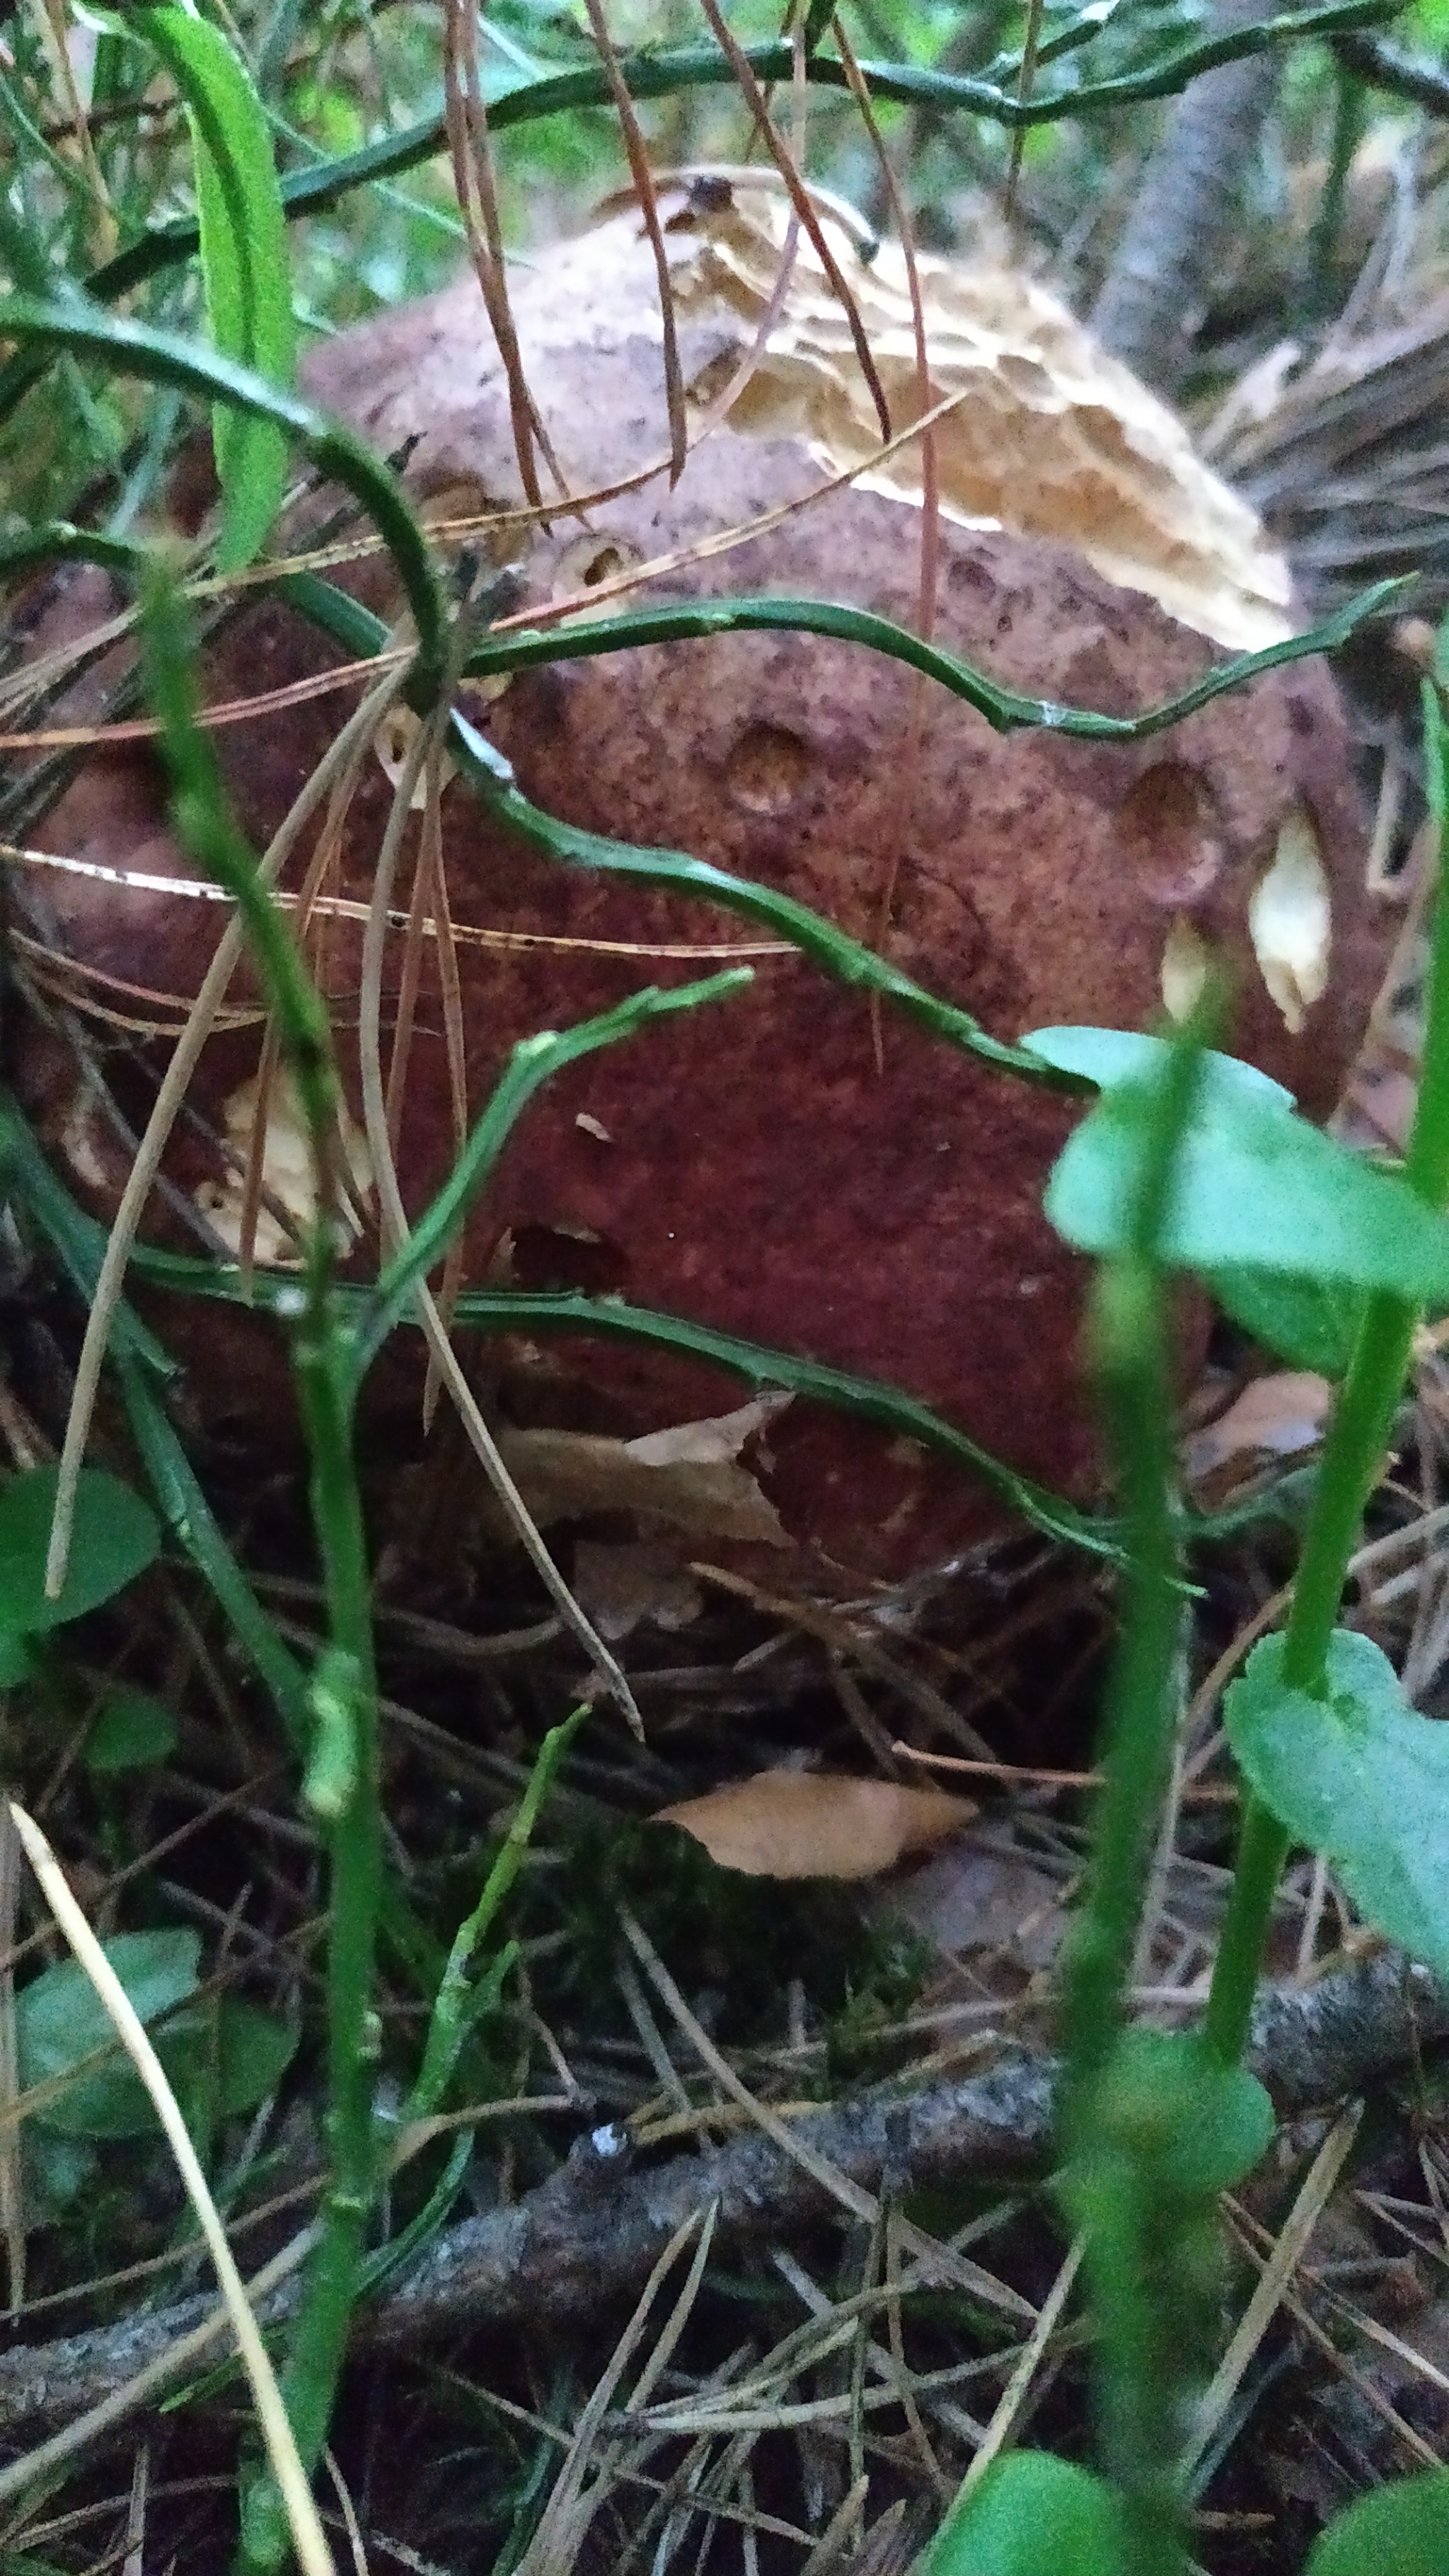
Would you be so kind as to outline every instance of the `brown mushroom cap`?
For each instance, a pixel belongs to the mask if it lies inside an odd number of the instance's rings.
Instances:
[[[1139,744],[998,733],[948,692],[864,648],[791,631],[726,635],[535,667],[473,710],[539,806],[597,833],[686,851],[799,898],[871,944],[894,877],[888,955],[1005,1038],[1059,1021],[1142,1027],[1161,1017],[1165,951],[1192,932],[1226,955],[1236,974],[1235,1045],[1322,1114],[1335,1099],[1376,985],[1382,948],[1363,888],[1362,830],[1337,692],[1321,663],[1294,663]],[[1078,1349],[1082,1272],[1040,1215],[1041,1188],[1074,1110],[884,1014],[879,1065],[869,1006],[793,954],[756,954],[754,989],[579,1064],[532,1105],[467,1230],[467,1275],[483,1279],[506,1233],[524,1285],[582,1284],[906,1387],[1020,1470],[1078,1494],[1091,1489],[1095,1450]],[[1247,510],[1197,462],[1176,422],[1034,286],[923,261],[934,397],[963,395],[941,426],[937,640],[1016,690],[1131,714],[1194,682],[1218,654],[1287,633],[1287,578]],[[601,586],[636,563],[671,558],[646,601],[761,593],[826,598],[916,622],[921,525],[919,445],[814,501],[824,471],[862,461],[878,443],[872,401],[824,276],[805,242],[757,373],[670,490],[665,473],[547,528],[498,521],[470,541],[516,565],[535,604]],[[736,916],[629,881],[567,869],[503,834],[456,783],[443,796],[443,851],[460,967],[474,1113],[511,1044],[760,941]],[[618,484],[658,461],[668,441],[653,255],[632,210],[545,255],[513,296],[524,370],[572,492]],[[309,389],[388,453],[413,439],[407,479],[436,519],[517,508],[520,495],[504,379],[472,278],[314,351]],[[798,1402],[771,1425],[761,1472],[791,1534],[855,1574],[898,1575],[1000,1524],[996,1500],[910,1445]],[[776,274],[784,223],[765,197],[700,209],[682,194],[666,203],[686,398],[695,428],[751,348]],[[45,889],[71,955],[134,988],[190,995],[217,935],[212,906],[58,875]],[[726,1409],[738,1382],[643,1346],[551,1341],[515,1378],[552,1407],[564,1382],[590,1422],[635,1431]],[[1333,909],[1328,983],[1292,1034],[1255,958],[1248,909],[1286,834],[1318,860]],[[144,754],[96,760],[48,820],[46,847],[164,874],[190,870],[158,837],[156,782]],[[264,840],[337,727],[331,699],[217,736],[247,829]],[[436,945],[426,946],[398,1161],[410,1213],[449,1168],[452,1136]],[[288,609],[251,608],[208,654],[213,697],[270,688],[318,669],[327,651]],[[896,421],[918,412],[909,295],[892,253],[869,267],[838,237]],[[391,794],[381,762],[369,758],[330,892],[365,904]],[[214,1040],[196,1094],[217,1129],[256,1062],[256,1033]],[[345,1031],[358,981],[360,931],[333,916],[318,955]],[[802,505],[730,552],[703,551],[725,532],[788,503]],[[172,1171],[217,1191],[193,1141],[178,1143]],[[369,564],[341,576],[390,609],[381,573]]]

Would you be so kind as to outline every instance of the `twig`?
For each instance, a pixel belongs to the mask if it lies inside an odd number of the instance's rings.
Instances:
[[[799,2164],[755,2128],[707,2153],[631,2170],[627,2133],[607,2127],[582,2133],[561,2170],[521,2200],[446,2230],[355,2327],[359,2343],[414,2348],[462,2329],[564,2327],[635,2291],[686,2217],[718,2202],[717,2245],[736,2247],[830,2219],[839,2205]],[[994,2069],[904,2095],[888,2088],[814,2113],[794,2124],[797,2140],[864,2191],[917,2189],[970,2179],[1021,2187],[1045,2173],[1051,2150],[1055,2061],[1043,2052],[1012,2051]],[[1449,1989],[1395,1952],[1385,1951],[1326,1974],[1314,1986],[1267,1989],[1259,1998],[1250,2063],[1271,2088],[1284,2115],[1355,2092],[1449,2032]],[[196,2330],[222,2332],[225,2319],[195,2298],[47,2344],[0,2352],[0,2420],[12,2445],[105,2403],[96,2439],[150,2403],[196,2362]],[[263,2313],[278,2321],[296,2293],[281,2289]]]
[[[589,21],[617,111],[634,188],[653,253],[659,290],[662,326],[662,354],[670,438],[670,480],[672,488],[683,471],[688,451],[688,426],[668,256],[655,187],[642,130],[610,36],[602,0],[585,0]]]
[[[1357,77],[1417,105],[1438,117],[1449,117],[1449,73],[1432,60],[1407,53],[1390,40],[1368,33],[1342,33],[1332,40],[1333,49],[1340,62]]]

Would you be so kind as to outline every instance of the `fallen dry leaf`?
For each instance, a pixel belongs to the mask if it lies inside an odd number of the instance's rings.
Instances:
[[[791,1400],[779,1393],[764,1395],[727,1415],[676,1426],[631,1440],[548,1429],[507,1431],[498,1445],[534,1519],[541,1525],[599,1512],[631,1511],[651,1516],[698,1539],[724,1539],[785,1547],[789,1543],[774,1508],[749,1470],[738,1463],[740,1449]]]
[[[615,1543],[580,1540],[573,1551],[571,1585],[577,1600],[609,1643],[620,1642],[645,1620],[664,1633],[675,1633],[700,1615],[705,1601],[700,1586],[679,1562],[678,1551],[667,1542],[634,1541]]]
[[[927,1847],[960,1830],[976,1813],[975,1803],[933,1790],[909,1789],[886,1781],[775,1769],[661,1810],[653,1820],[676,1824],[703,1845],[717,1865],[747,1874],[784,1879],[819,1877],[857,1880],[884,1871],[909,1852]]]
[[[1327,1379],[1310,1371],[1271,1373],[1250,1383],[1220,1418],[1192,1435],[1183,1446],[1184,1470],[1195,1484],[1235,1457],[1260,1455],[1287,1456],[1312,1447],[1320,1438],[1332,1395]]]
[[[1062,1883],[1017,1855],[968,1847],[932,1859],[891,1896],[892,1910],[950,1954],[982,1949],[1007,1951],[1027,1970],[1048,1966],[1059,1946],[1066,1919]]]

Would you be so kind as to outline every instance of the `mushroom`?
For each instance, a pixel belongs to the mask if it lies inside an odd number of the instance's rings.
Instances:
[[[1322,1115],[1336,1100],[1381,969],[1343,713],[1321,662],[1272,669],[1157,737],[1121,743],[1026,729],[1002,736],[945,689],[854,643],[779,631],[725,634],[522,669],[469,707],[537,804],[596,833],[686,851],[807,902],[1006,1038],[1061,1021],[1144,1027],[1187,998],[1210,950],[1235,971],[1234,1045]],[[753,946],[754,986],[721,1007],[674,1018],[572,1068],[530,1106],[465,1233],[465,1277],[600,1290],[908,1389],[1021,1472],[1082,1496],[1097,1475],[1091,1405],[1079,1362],[1082,1266],[1050,1232],[1039,1201],[1073,1105],[951,1049],[696,899],[559,864],[501,831],[457,781],[442,793],[441,836],[474,1114],[512,1043]],[[522,508],[506,381],[472,277],[314,349],[308,390],[405,466],[412,494],[535,607],[569,598],[587,616],[647,562],[649,603],[766,592],[842,602],[915,623],[924,507],[921,439],[881,454],[876,408],[830,277],[767,189],[709,183],[662,197],[691,454],[670,487],[662,327],[652,247],[634,207],[543,253],[513,287],[521,363],[569,495],[614,494],[532,519]],[[1016,691],[1120,715],[1193,684],[1219,658],[1292,632],[1289,576],[1249,509],[1196,458],[1183,427],[1038,286],[1014,271],[919,258],[924,307],[939,489],[935,638]],[[217,907],[164,890],[189,864],[167,839],[149,753],[97,755],[46,819],[43,847],[149,875],[150,889],[49,874],[50,940],[84,1002],[193,994],[217,935]],[[802,1400],[771,1421],[754,1462],[785,1529],[823,1572],[892,1579],[1001,1526],[998,1497],[910,1443]],[[579,1336],[513,1343],[504,1388],[516,1415],[637,1435],[738,1405],[738,1381],[677,1352]],[[354,1115],[359,930],[397,772],[398,739],[380,736],[352,801],[308,947],[336,1003]],[[437,1188],[454,1150],[438,941],[424,942],[397,1157],[410,1214]],[[238,811],[260,846],[340,723],[328,696],[217,733]],[[906,263],[826,222],[898,430],[921,411]],[[245,610],[207,648],[208,693],[226,699],[304,679],[338,654],[273,598]],[[49,1035],[33,1044],[30,1084],[80,1192],[113,1207],[117,1164]],[[193,1099],[213,1137],[246,1132],[257,1068],[256,1026],[224,1029],[204,1054]],[[227,1236],[226,1168],[193,1128],[176,1136],[167,1168]],[[101,575],[58,579],[35,648],[114,605]],[[386,614],[398,608],[376,555],[336,575]],[[179,1344],[204,1408],[215,1310]],[[405,941],[392,934],[387,975],[396,1002]],[[234,1368],[215,1401],[238,1408]]]

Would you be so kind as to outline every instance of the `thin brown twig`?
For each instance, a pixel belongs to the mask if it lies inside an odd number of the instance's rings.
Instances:
[[[390,1254],[407,1244],[410,1230],[389,1135],[381,1063],[381,999],[383,952],[397,859],[413,793],[442,719],[437,715],[417,732],[402,766],[376,866],[362,959],[358,1052],[364,1121],[385,1246]],[[623,1667],[582,1609],[553,1559],[483,1416],[427,1282],[419,1281],[414,1291],[417,1314],[432,1359],[500,1507],[564,1620],[637,1737],[643,1739],[643,1723]]]
[[[466,1036],[457,942],[450,907],[441,824],[441,749],[435,744],[429,763],[429,797],[423,822],[433,906],[439,987],[441,993],[454,1158],[460,1157],[467,1139],[469,1113]],[[450,1332],[465,1273],[464,1234],[458,1232],[446,1253],[436,1304],[445,1330]],[[428,1356],[422,1407],[424,1432],[430,1430],[442,1388],[442,1378],[432,1353]]]
[[[534,452],[536,441],[565,497],[567,488],[525,377],[508,291],[501,229],[486,110],[477,57],[476,10],[465,0],[445,0],[444,57],[445,117],[456,197],[465,227],[472,260],[507,381],[511,424],[521,483],[527,500],[538,510],[544,508]]]
[[[845,315],[855,349],[885,440],[893,436],[890,412],[857,303],[822,228],[800,173],[774,122],[750,61],[724,19],[717,0],[700,0],[714,36],[729,61],[747,106],[757,121],[771,155],[784,180],[793,205]]]
[[[46,1576],[47,1585],[58,1593],[66,1572],[77,1484],[100,1386],[101,1369],[130,1254],[171,1131],[210,1031],[216,1007],[223,1001],[241,958],[243,938],[239,917],[233,912],[205,975],[184,1030],[172,1054],[112,1224],[85,1329],[64,1441]],[[348,722],[301,790],[258,864],[258,883],[270,890],[316,806],[349,759],[359,736],[368,740],[381,712],[401,685],[401,674],[390,671]]]
[[[540,632],[571,618],[585,607],[592,616],[604,604],[760,539],[863,476],[874,474],[973,397],[976,387],[966,382],[931,406],[926,414],[887,436],[875,450],[828,475],[805,492],[732,527],[640,563],[562,598],[532,603],[491,623],[490,634],[501,639],[515,632]],[[199,710],[198,721],[204,728],[240,723],[408,668],[415,656],[412,646],[396,645],[349,663],[335,665],[280,688]],[[88,747],[155,740],[160,729],[153,717],[116,722],[0,734],[0,751]],[[510,514],[499,513],[451,523],[436,533],[462,532],[501,524]],[[665,457],[616,488],[632,491],[668,468]],[[571,501],[570,510],[581,516],[586,504]],[[542,508],[533,517],[556,515]]]
[[[880,2199],[817,2150],[747,2086],[704,2031],[640,1925],[624,1906],[620,1908],[620,1921],[626,1937],[672,2017],[723,2090],[747,2109],[771,2142],[799,2162],[812,2181],[858,2219],[874,2228],[880,2215]],[[1035,2312],[1027,2302],[989,2273],[902,2221],[903,2240],[914,2253],[921,2254],[944,2276],[1012,2316],[1034,2322]]]
[[[0,1949],[7,1957],[0,1971],[0,2111],[8,2115],[21,2096],[13,1950],[20,1877],[20,1848],[7,1804],[0,1804]],[[0,2136],[0,2231],[4,2234],[8,2271],[8,2319],[15,2320],[23,2306],[26,2274],[26,2227],[20,2130],[8,2120]]]
[[[622,74],[607,22],[602,0],[585,0],[588,17],[620,122],[622,138],[636,194],[654,258],[659,292],[663,335],[662,352],[670,442],[670,484],[678,483],[688,452],[688,430],[668,253],[664,238],[656,189],[635,105]]]
[[[876,119],[867,84],[854,55],[840,13],[833,20],[835,39],[849,85],[877,158],[900,241],[911,306],[918,413],[923,419],[931,409],[929,350],[913,227],[897,173]],[[897,813],[877,912],[874,945],[883,954],[890,936],[901,871],[913,832],[928,695],[924,673],[914,673],[904,734],[901,774],[907,787]],[[935,429],[926,429],[921,438],[922,495],[917,626],[923,641],[932,641],[937,610],[940,552],[940,486],[938,441]],[[873,1051],[878,1075],[884,1073],[884,1021],[880,995],[872,992],[869,1005]]]

